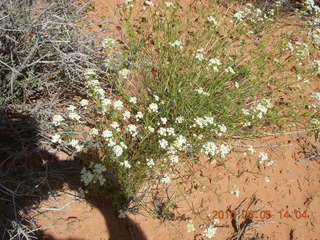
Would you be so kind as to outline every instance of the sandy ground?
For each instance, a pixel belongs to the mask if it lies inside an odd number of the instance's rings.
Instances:
[[[74,197],[76,193],[66,188],[48,200],[41,203],[39,210],[40,214],[36,218],[39,225],[46,229],[44,239],[102,240],[106,239],[119,240],[123,239],[152,240],[166,239],[170,240],[189,239],[205,239],[202,235],[205,228],[204,224],[209,223],[215,218],[221,220],[217,227],[217,232],[214,239],[236,239],[315,240],[320,239],[320,159],[305,160],[310,156],[315,154],[312,145],[316,141],[304,133],[292,133],[285,135],[270,136],[254,140],[249,140],[238,142],[242,145],[252,144],[256,150],[255,154],[244,153],[245,148],[241,148],[232,154],[224,164],[209,163],[204,158],[195,170],[195,174],[188,184],[177,184],[170,191],[174,196],[175,209],[171,212],[170,218],[165,221],[153,218],[142,211],[135,215],[129,213],[125,219],[119,219],[111,209],[110,204],[103,206],[95,207]],[[97,4],[96,12],[100,15],[113,20],[113,28],[117,28],[117,21],[115,9],[116,4],[122,2],[112,1],[91,0]],[[268,162],[273,161],[272,166],[262,166],[258,164],[260,152],[266,152],[269,156]],[[195,227],[195,232],[187,232],[187,224],[192,220]],[[191,194],[185,195],[181,194],[178,189],[189,189]],[[231,194],[234,190],[239,190],[239,195]],[[303,139],[310,141],[303,143]],[[243,230],[243,235],[238,234]]]

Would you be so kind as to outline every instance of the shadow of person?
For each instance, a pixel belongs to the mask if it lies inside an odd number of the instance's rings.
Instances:
[[[34,237],[37,239],[58,240],[58,239],[41,231],[34,232],[31,230],[36,228],[28,214],[32,209],[36,209],[40,202],[47,199],[53,192],[62,190],[65,185],[72,190],[78,190],[82,185],[80,179],[80,173],[85,163],[79,159],[69,160],[60,160],[53,154],[42,148],[40,144],[40,131],[38,122],[32,116],[5,109],[7,110],[0,110],[0,211],[0,240],[27,239]],[[109,232],[109,240],[147,240],[146,236],[137,224],[129,218],[119,219],[113,208],[110,200],[96,201],[92,199],[87,200],[102,213]],[[64,240],[81,240],[79,239],[65,238]],[[96,238],[93,235],[90,240]]]

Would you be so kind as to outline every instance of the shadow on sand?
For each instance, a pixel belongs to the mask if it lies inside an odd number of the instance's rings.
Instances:
[[[0,217],[0,240],[15,239],[28,239],[22,235],[28,232],[27,229],[34,228],[28,218],[28,212],[36,208],[40,201],[47,199],[51,193],[62,189],[67,184],[68,188],[75,190],[81,187],[80,174],[83,164],[80,160],[68,160],[64,161],[58,160],[56,156],[40,148],[40,144],[39,127],[37,121],[30,116],[7,110],[0,111]],[[90,201],[92,205],[100,210],[104,217],[109,233],[109,238],[105,237],[104,239],[117,240],[147,240],[141,229],[131,219],[127,218],[123,220],[118,218],[110,203],[106,202],[94,203]],[[58,240],[52,236],[47,235],[43,232],[39,231],[36,235],[37,239]],[[69,238],[69,240],[81,240],[77,239]],[[96,238],[93,235],[90,240]]]

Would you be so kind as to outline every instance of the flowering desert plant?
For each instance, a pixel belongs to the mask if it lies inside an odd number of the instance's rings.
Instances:
[[[135,7],[135,1],[126,1],[123,11],[128,39],[125,49],[121,49],[114,40],[107,38],[101,45],[110,53],[104,56],[106,68],[110,67],[108,77],[101,75],[97,69],[89,68],[83,72],[87,97],[68,107],[64,116],[59,115],[53,116],[53,124],[58,131],[52,137],[52,142],[56,144],[64,142],[69,145],[84,163],[81,178],[83,184],[82,193],[99,200],[111,195],[117,208],[124,208],[142,191],[146,191],[151,186],[166,187],[179,180],[180,172],[188,171],[187,164],[199,162],[200,155],[204,155],[209,161],[214,159],[222,165],[234,147],[232,137],[242,135],[250,135],[267,129],[271,131],[285,127],[285,123],[296,120],[295,101],[285,107],[279,104],[281,95],[289,92],[290,87],[297,83],[296,76],[283,76],[283,72],[288,71],[287,66],[309,59],[308,43],[298,44],[297,48],[287,49],[289,40],[279,38],[271,44],[262,36],[268,33],[276,19],[277,9],[266,12],[247,4],[242,10],[221,16],[211,8],[200,14],[196,14],[201,5],[183,9],[179,4],[170,2],[155,4],[145,3],[142,8]],[[273,162],[265,152],[261,152],[257,154],[258,165],[272,166]],[[213,220],[202,235],[208,238],[214,237],[217,221]],[[111,69],[114,54],[119,50],[126,61]],[[141,14],[141,19],[149,19],[138,23],[132,18],[133,14]],[[254,155],[255,149],[249,145],[248,152]],[[231,193],[239,197],[239,188]],[[308,76],[308,71],[301,70],[301,75]],[[194,228],[190,225],[189,230],[194,232]],[[312,67],[317,69],[317,61]]]

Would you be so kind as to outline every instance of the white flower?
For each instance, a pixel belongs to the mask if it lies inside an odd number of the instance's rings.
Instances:
[[[131,113],[129,111],[125,111],[123,114],[123,119],[126,120],[130,118],[131,117]]]
[[[167,122],[167,118],[163,117],[164,118],[161,117],[160,119],[163,124],[166,124]]]
[[[209,93],[204,91],[202,87],[199,88],[195,90],[198,94],[206,96],[207,96],[211,95]]]
[[[72,112],[70,113],[68,114],[70,115],[68,115],[71,120],[79,121],[81,119],[80,115],[76,114],[78,113]]]
[[[203,61],[205,58],[203,52],[204,54],[204,50],[205,49],[201,48],[199,49],[198,49],[195,55],[195,58],[200,61]]]
[[[265,182],[268,183],[270,182],[270,178],[267,176],[265,176],[264,179]]]
[[[127,145],[123,142],[120,142],[120,145],[123,149],[127,149]]]
[[[177,47],[181,49],[183,48],[182,43],[180,40],[176,40],[176,41],[168,44],[172,47]]]
[[[112,138],[113,136],[113,135],[112,131],[108,130],[104,130],[102,134],[102,138],[103,137],[106,139]]]
[[[52,123],[53,121],[54,126],[59,126],[62,121],[64,121],[64,118],[60,115],[54,115],[53,118]]]
[[[227,127],[223,124],[222,125],[218,125],[218,127],[221,133],[225,133],[227,131]]]
[[[141,112],[137,112],[137,114],[135,116],[137,121],[138,121],[143,118],[143,113]]]
[[[77,146],[79,144],[79,140],[75,139],[73,139],[69,142],[69,146],[70,145],[73,147]]]
[[[153,6],[153,5],[152,1],[148,1],[146,0],[144,3],[148,6]]]
[[[188,233],[196,231],[195,230],[195,228],[193,223],[191,222],[187,223],[187,224],[186,228],[187,226],[187,231]]]
[[[153,167],[155,164],[153,159],[151,157],[150,159],[148,158],[146,159],[147,163],[148,168],[149,167]]]
[[[90,80],[86,82],[87,87],[95,87],[100,85],[100,82],[97,80]]]
[[[130,97],[129,100],[130,103],[135,104],[137,103],[137,98],[135,97]]]
[[[130,75],[130,70],[129,70],[125,68],[119,71],[119,75],[125,79],[128,79],[129,73]]]
[[[174,163],[178,163],[179,161],[179,156],[177,155],[170,155],[168,158],[170,162]]]
[[[118,122],[112,122],[110,125],[111,127],[117,130],[119,130],[120,125],[119,124]]]
[[[205,154],[209,156],[214,156],[216,154],[217,148],[216,144],[214,142],[210,142],[210,141],[206,143],[202,146],[202,150],[201,151]]]
[[[98,129],[94,128],[92,128],[89,132],[90,135],[93,136],[97,136],[99,133]]]
[[[174,142],[174,146],[179,150],[181,151],[184,150],[187,143],[187,139],[182,135],[179,135]]]
[[[78,152],[82,151],[83,147],[84,146],[80,145],[78,140],[77,139],[73,139],[69,142],[69,146],[70,145],[75,148],[76,151]]]
[[[209,60],[208,65],[209,66],[218,65],[216,66],[222,65],[221,61],[220,60],[216,58],[213,58]]]
[[[132,124],[130,124],[128,125],[128,129],[129,133],[133,136],[131,137],[136,137],[138,133],[137,126]]]
[[[101,100],[102,112],[103,113],[107,112],[108,110],[108,105],[109,107],[112,103],[112,101],[110,99],[106,98],[105,98]]]
[[[231,151],[231,147],[227,145],[222,144],[220,147],[220,154],[222,158],[226,158],[224,157]]]
[[[231,66],[230,66],[224,70],[226,71],[224,72],[228,73],[235,74],[235,72]]]
[[[166,7],[173,7],[174,9],[174,4],[171,2],[165,2],[164,5],[165,3]]]
[[[51,142],[54,143],[61,143],[62,139],[61,141],[61,136],[59,134],[55,134],[51,136]]]
[[[253,124],[249,121],[245,122],[241,125],[244,127],[248,127],[252,125]]]
[[[83,107],[87,106],[89,103],[90,102],[86,99],[82,99],[80,102],[80,105]]]
[[[116,144],[116,143],[113,138],[109,138],[107,139],[108,141],[108,145],[106,146],[110,147],[114,147]]]
[[[235,190],[230,192],[232,194],[236,196],[237,197],[241,196],[240,195],[240,190],[238,189]]]
[[[267,163],[266,165],[271,167],[274,163],[274,161],[272,160],[268,162]]]
[[[113,151],[116,156],[116,157],[120,157],[123,153],[123,149],[120,145],[116,145],[114,146],[113,147]]]
[[[214,25],[218,25],[218,23],[216,19],[212,16],[210,16],[206,19],[208,19],[208,21]]]
[[[312,97],[316,99],[318,101],[320,101],[320,92],[314,92],[313,94],[312,92]]]
[[[69,105],[69,107],[67,109],[72,112],[76,110],[76,107],[73,105]]]
[[[214,237],[215,236],[217,231],[217,227],[214,227],[216,226],[210,224],[204,231],[203,236],[210,239]]]
[[[126,160],[125,161],[120,163],[120,165],[125,167],[126,168],[130,169],[131,167],[130,163]]]
[[[164,149],[166,149],[168,146],[168,141],[164,139],[160,139],[162,140],[159,140],[160,147]]]
[[[154,112],[157,113],[158,111],[158,105],[155,103],[151,103],[148,108],[148,109],[150,112]]]
[[[248,148],[248,152],[252,154],[255,153],[255,150],[253,146],[251,145],[249,145]]]
[[[85,78],[88,79],[89,79],[96,76],[96,70],[94,69],[87,69],[84,73]]]
[[[160,181],[165,184],[169,184],[171,181],[171,179],[169,175],[167,174],[166,173]]]
[[[149,126],[147,128],[151,133],[155,132],[155,129],[153,127]]]
[[[98,86],[96,86],[96,88],[95,86],[93,90],[94,92],[98,97],[103,99],[105,96],[105,90]]]
[[[238,11],[238,12],[234,14],[234,18],[235,18],[239,21],[243,21],[245,16],[244,16],[242,11]]]
[[[245,115],[250,115],[250,114],[249,110],[245,109],[242,109],[242,113]]]
[[[157,100],[157,103],[160,99],[159,96],[155,95],[153,95],[153,96],[156,102]]]
[[[123,108],[123,102],[120,100],[118,100],[113,103],[113,107],[117,110],[122,110]]]
[[[181,124],[184,120],[185,119],[181,116],[180,116],[176,118],[175,123],[177,123]]]
[[[259,163],[262,164],[267,160],[269,159],[268,154],[264,152],[260,152],[262,153],[259,153],[259,157],[260,159]]]
[[[104,49],[105,48],[112,48],[114,46],[115,42],[115,40],[111,38],[108,38],[104,39],[102,43]]]
[[[239,88],[239,84],[240,83],[236,82],[234,84],[236,89],[237,88],[238,89]]]

